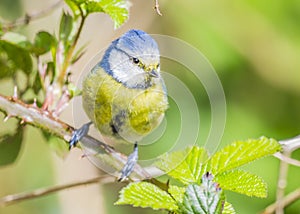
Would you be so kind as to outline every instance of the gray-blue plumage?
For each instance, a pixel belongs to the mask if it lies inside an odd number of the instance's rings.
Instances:
[[[139,30],[131,30],[126,33],[116,40],[114,40],[106,51],[102,59],[98,65],[102,68],[117,81],[122,83],[125,86],[129,88],[140,88],[144,89],[150,87],[152,84],[148,77],[151,72],[145,73],[145,69],[152,67],[154,71],[159,67],[159,55],[160,57],[158,46],[154,39],[149,35],[143,31]],[[138,60],[137,64],[132,63],[133,60]],[[152,73],[152,75],[160,75],[157,73]]]

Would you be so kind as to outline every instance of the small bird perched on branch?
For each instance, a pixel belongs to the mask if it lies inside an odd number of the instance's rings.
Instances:
[[[131,173],[138,158],[137,143],[157,127],[161,122],[168,107],[167,91],[163,80],[160,74],[160,56],[158,46],[154,39],[146,33],[140,30],[130,30],[111,43],[100,62],[94,67],[83,81],[82,98],[84,110],[88,116],[104,137],[116,142],[127,142],[135,144],[133,153],[129,155],[119,180],[124,180]],[[88,127],[85,126],[84,130],[80,129],[75,131],[73,138],[70,142],[70,148],[73,147],[83,134],[87,133]]]

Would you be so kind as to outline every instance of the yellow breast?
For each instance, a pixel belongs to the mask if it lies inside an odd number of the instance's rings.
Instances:
[[[83,106],[87,114],[102,134],[108,137],[128,142],[134,142],[138,141],[158,126],[163,118],[165,112],[168,107],[167,95],[164,88],[163,80],[159,78],[156,79],[153,85],[146,89],[134,89],[125,87],[122,83],[117,82],[113,78],[100,68],[91,72],[85,79],[83,83],[83,89],[82,94],[83,102]]]

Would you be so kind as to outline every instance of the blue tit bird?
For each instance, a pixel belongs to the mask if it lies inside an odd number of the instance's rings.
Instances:
[[[140,30],[130,30],[117,39],[113,41],[106,51],[102,59],[90,72],[83,81],[82,95],[83,107],[86,113],[91,120],[104,137],[114,142],[126,142],[135,143],[134,152],[130,155],[122,171],[121,181],[130,174],[137,160],[137,147],[136,143],[156,128],[161,122],[168,107],[167,91],[163,80],[160,74],[160,56],[158,46],[154,39],[146,33]],[[80,137],[78,133],[87,133],[86,129],[82,130],[74,134],[76,141],[71,141],[70,146],[72,147]]]

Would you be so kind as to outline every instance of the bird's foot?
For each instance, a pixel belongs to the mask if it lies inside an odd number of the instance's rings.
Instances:
[[[125,180],[132,172],[138,159],[138,148],[137,141],[134,145],[134,149],[132,153],[128,156],[127,161],[123,168],[121,172],[121,175],[119,179],[117,180],[120,182]]]
[[[69,150],[76,146],[76,145],[83,137],[87,135],[90,125],[94,122],[88,122],[78,129],[74,130],[72,136],[69,142]]]

